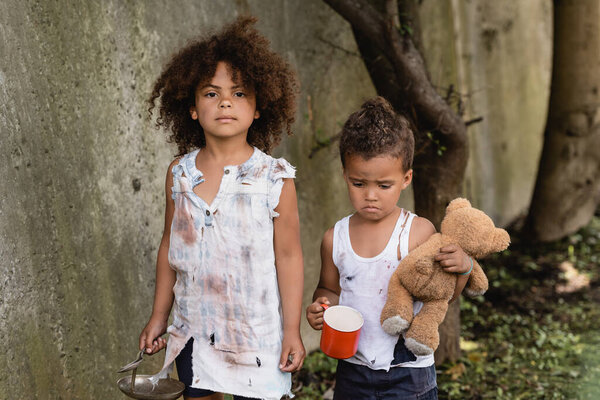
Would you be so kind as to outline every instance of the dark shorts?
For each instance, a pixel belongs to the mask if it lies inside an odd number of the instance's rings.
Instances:
[[[337,367],[334,400],[438,400],[435,366],[420,368],[392,367],[388,373],[384,370],[373,370],[365,366],[353,364],[340,359]]]
[[[190,338],[185,347],[175,359],[179,380],[185,384],[185,388],[183,395],[187,397],[202,397],[209,396],[215,393],[214,391],[190,387],[193,379],[192,359],[193,338]],[[233,396],[234,400],[259,400],[240,396]]]

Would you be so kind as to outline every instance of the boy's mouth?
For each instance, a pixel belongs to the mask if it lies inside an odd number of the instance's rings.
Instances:
[[[217,118],[217,120],[223,122],[227,122],[234,121],[235,119],[235,117],[229,115],[225,115]]]
[[[367,206],[363,208],[364,211],[371,212],[375,212],[379,211],[379,208],[374,206]]]

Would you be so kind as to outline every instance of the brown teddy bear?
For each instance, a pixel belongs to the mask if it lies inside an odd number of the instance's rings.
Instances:
[[[390,280],[387,301],[381,313],[381,323],[384,330],[391,335],[405,332],[405,346],[416,355],[424,355],[433,354],[439,343],[438,327],[444,319],[457,282],[457,274],[445,272],[434,259],[440,248],[450,244],[458,244],[473,260],[506,249],[511,241],[507,231],[495,227],[493,221],[483,212],[472,207],[467,199],[457,198],[448,205],[441,227],[441,233],[434,234],[425,242],[408,254],[401,262]],[[464,290],[467,295],[474,297],[483,294],[488,288],[488,280],[480,266],[474,261],[467,285]],[[413,319],[413,299],[423,301],[423,307]]]

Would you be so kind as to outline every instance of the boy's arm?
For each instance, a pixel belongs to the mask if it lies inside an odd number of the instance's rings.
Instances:
[[[280,215],[274,219],[274,247],[278,284],[280,294],[283,317],[283,334],[282,351],[280,361],[280,370],[287,372],[293,372],[301,368],[305,355],[305,350],[300,335],[300,323],[302,306],[303,286],[303,259],[300,241],[299,221],[295,187],[292,179],[285,179],[278,204],[275,210]]]
[[[412,251],[429,239],[432,235],[436,233],[436,230],[434,226],[428,219],[421,217],[416,216],[413,220],[410,230],[409,237],[409,247],[408,251],[411,252]]]
[[[173,288],[176,278],[176,272],[169,266],[168,257],[171,225],[174,212],[174,202],[172,198],[172,191],[173,181],[172,168],[179,160],[174,160],[168,168],[165,185],[166,202],[165,211],[165,223],[162,237],[158,252],[156,268],[156,279],[154,301],[152,314],[147,324],[140,335],[139,342],[139,346],[140,350],[144,348],[147,354],[153,354],[159,351],[166,346],[166,341],[160,336],[166,332],[169,315],[172,307],[174,295]]]
[[[320,304],[336,305],[339,301],[339,297],[341,290],[339,283],[339,272],[333,261],[332,255],[333,249],[333,228],[329,228],[324,235],[321,246],[321,267],[319,283],[313,294],[313,303],[307,307],[306,312],[307,319],[312,328],[318,330],[322,329],[324,308]]]
[[[450,303],[454,302],[462,292],[468,281],[470,275],[471,261],[471,257],[466,254],[459,245],[451,244],[441,248],[439,253],[435,256],[435,260],[438,261],[445,271],[457,274],[457,281],[454,293],[449,302]],[[473,262],[477,262],[474,259]]]

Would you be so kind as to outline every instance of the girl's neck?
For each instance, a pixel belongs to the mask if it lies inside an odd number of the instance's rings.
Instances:
[[[237,165],[241,164],[250,158],[254,150],[252,146],[247,143],[244,137],[244,141],[237,140],[219,141],[207,140],[206,144],[207,145],[200,150],[203,159],[221,165]]]

